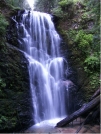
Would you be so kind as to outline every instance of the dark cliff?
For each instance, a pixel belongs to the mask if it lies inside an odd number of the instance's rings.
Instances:
[[[1,36],[0,39],[0,132],[6,132],[4,133],[11,132],[18,132],[29,126],[33,124],[31,112],[32,110],[31,99],[30,88],[29,77],[28,66],[28,62],[25,57],[23,53],[18,50],[15,46],[17,45],[17,42],[16,37],[12,39],[10,35],[12,31],[11,30],[13,29],[10,29],[13,25],[11,21],[11,16],[15,14],[16,15],[17,14],[17,10],[12,9],[9,5],[6,4],[4,0],[0,1],[0,14],[2,18],[1,17],[0,25],[0,29],[2,29],[2,31],[0,31]],[[8,38],[13,41],[8,43]],[[5,23],[6,21],[8,26],[7,27]],[[2,21],[3,19],[5,22],[1,23]],[[13,34],[15,35],[15,33],[12,33]],[[5,30],[6,27],[6,32]]]

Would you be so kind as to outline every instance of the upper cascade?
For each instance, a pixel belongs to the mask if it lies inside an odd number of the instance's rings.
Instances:
[[[35,0],[27,0],[27,1],[29,5],[32,10],[34,9],[34,6]]]

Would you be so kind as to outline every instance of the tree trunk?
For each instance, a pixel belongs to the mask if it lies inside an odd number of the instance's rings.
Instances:
[[[100,96],[97,96],[97,97],[88,103],[86,104],[78,110],[76,111],[72,114],[68,116],[64,119],[61,121],[57,123],[56,127],[62,127],[69,123],[78,117],[87,112],[89,112],[94,108],[100,103]]]

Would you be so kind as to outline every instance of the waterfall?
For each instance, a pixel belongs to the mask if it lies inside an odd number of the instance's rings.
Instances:
[[[56,118],[61,117],[66,115],[65,102],[65,95],[63,87],[61,85],[61,80],[63,79],[64,65],[64,60],[61,56],[59,51],[60,43],[61,40],[58,33],[56,31],[50,15],[46,13],[43,13],[35,11],[29,11],[31,12],[26,11],[22,16],[22,18],[19,24],[18,25],[18,39],[20,44],[20,48],[24,53],[29,62],[29,70],[30,84],[30,88],[32,96],[33,110],[33,120],[37,123],[42,121]]]

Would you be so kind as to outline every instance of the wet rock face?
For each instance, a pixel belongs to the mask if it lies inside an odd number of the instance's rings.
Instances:
[[[6,43],[0,50],[0,132],[17,132],[32,125],[33,123],[32,118],[32,114],[31,114],[33,109],[32,108],[31,102],[30,86],[29,81],[28,62],[25,57],[24,54],[19,51],[14,47],[10,44],[10,45]]]
[[[70,115],[71,114],[81,107],[81,97],[78,91],[78,89],[77,85],[76,85],[70,80],[64,80],[66,81],[61,81],[60,87],[61,86],[62,86],[64,90],[66,107],[67,114]]]
[[[17,32],[16,22],[12,19],[11,18],[10,24],[7,29],[7,31],[6,38],[8,43],[7,44],[5,40],[4,43],[5,44],[0,43],[0,132],[18,132],[30,126],[34,123],[32,119],[32,110],[33,112],[32,103],[30,89],[29,77],[28,66],[28,62],[23,53],[19,51],[18,33]],[[23,9],[22,11],[18,12],[17,20],[20,21],[22,15],[24,11]]]
[[[21,10],[20,12],[20,10],[14,15],[16,16],[11,17],[10,21],[10,25],[8,26],[6,36],[7,42],[19,48],[19,44],[20,44],[18,40],[18,35],[17,22],[18,24],[18,21],[20,26],[20,22],[22,18],[22,14],[26,11],[25,10]],[[20,28],[21,31],[19,32],[23,32],[22,28]],[[15,18],[16,18],[16,19],[15,20]],[[17,20],[17,21],[16,22],[16,20]]]

